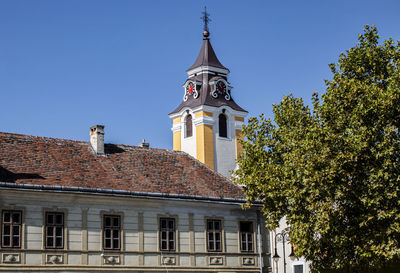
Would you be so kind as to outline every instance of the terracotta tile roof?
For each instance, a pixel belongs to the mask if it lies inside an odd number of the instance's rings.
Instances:
[[[88,142],[13,134],[0,132],[0,182],[4,182],[72,187],[95,188],[155,193],[174,194],[208,197],[244,199],[241,189],[236,186],[228,179],[204,165],[184,152],[171,151],[167,150],[123,145],[105,144],[105,156],[96,155]]]

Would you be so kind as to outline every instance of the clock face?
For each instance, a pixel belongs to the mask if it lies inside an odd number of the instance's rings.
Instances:
[[[217,81],[216,88],[219,94],[224,94],[226,90],[226,85],[221,81],[219,81],[218,83]]]
[[[193,83],[189,83],[186,88],[187,93],[191,95],[192,94],[194,90],[194,86]]]

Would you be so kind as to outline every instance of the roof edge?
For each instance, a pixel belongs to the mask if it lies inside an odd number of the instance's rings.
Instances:
[[[97,188],[72,187],[60,186],[41,185],[33,184],[25,184],[23,183],[19,184],[7,182],[0,182],[0,189],[11,189],[24,190],[41,191],[62,192],[66,192],[84,194],[98,194],[103,195],[126,196],[141,198],[164,199],[187,200],[194,200],[199,201],[214,202],[236,204],[246,204],[246,199],[224,198],[215,197],[209,196],[209,197],[193,195],[175,194],[160,193],[142,192],[135,191],[117,190]],[[261,205],[261,202],[255,202],[254,205]]]

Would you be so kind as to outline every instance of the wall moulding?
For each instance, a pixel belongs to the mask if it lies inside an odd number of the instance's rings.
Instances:
[[[209,265],[224,265],[224,257],[220,256],[210,256],[208,260],[209,261]]]
[[[46,254],[46,264],[63,264],[64,262],[64,255],[56,254]]]
[[[241,257],[241,264],[245,266],[254,266],[255,264],[255,258],[251,257]]]
[[[20,263],[21,261],[21,254],[17,253],[3,253],[2,256],[2,263],[9,263],[7,264],[16,263]]]

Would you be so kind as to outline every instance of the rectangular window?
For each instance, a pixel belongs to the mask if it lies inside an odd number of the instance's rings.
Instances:
[[[251,222],[240,222],[240,241],[241,251],[246,252],[252,252],[254,251],[253,242],[253,223]]]
[[[303,265],[294,265],[293,268],[294,273],[303,273],[304,272],[303,269]]]
[[[19,248],[21,247],[21,242],[22,220],[22,212],[20,211],[3,211],[2,216],[2,232],[1,243],[2,247]]]
[[[208,251],[221,251],[222,249],[222,232],[221,221],[219,220],[207,220],[207,245]]]
[[[45,248],[49,249],[64,248],[64,213],[60,212],[46,212],[45,233]]]
[[[163,251],[175,251],[175,219],[173,218],[160,218],[160,250]]]
[[[119,250],[121,247],[121,217],[118,215],[104,215],[103,218],[103,248],[106,250]]]

